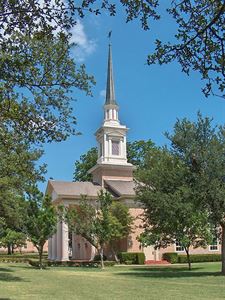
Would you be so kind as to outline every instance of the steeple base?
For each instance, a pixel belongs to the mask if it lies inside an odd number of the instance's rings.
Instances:
[[[103,187],[104,185],[104,181],[107,180],[113,180],[128,181],[132,181],[133,179],[133,172],[136,168],[131,164],[124,165],[106,164],[97,164],[87,172],[90,174],[92,174],[93,178],[93,182],[99,184]]]

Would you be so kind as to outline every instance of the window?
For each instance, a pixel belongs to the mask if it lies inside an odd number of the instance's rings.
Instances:
[[[175,251],[178,252],[184,252],[185,250],[183,246],[177,241],[176,240],[175,247]]]
[[[112,155],[120,155],[120,142],[118,141],[112,141]]]
[[[218,242],[217,238],[214,238],[211,245],[209,245],[209,250],[212,251],[218,251]]]

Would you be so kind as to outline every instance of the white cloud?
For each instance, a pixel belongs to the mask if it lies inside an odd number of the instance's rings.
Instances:
[[[105,89],[100,91],[100,96],[105,98],[106,94],[106,90]]]
[[[72,36],[70,41],[76,45],[73,49],[73,53],[76,59],[81,62],[85,60],[86,57],[94,52],[96,48],[96,43],[94,40],[88,39],[84,29],[84,25],[82,24],[80,20],[77,20],[77,23],[70,32],[71,32]]]

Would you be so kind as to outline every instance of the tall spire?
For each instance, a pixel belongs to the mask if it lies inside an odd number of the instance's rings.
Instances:
[[[106,98],[105,105],[117,105],[115,98],[114,82],[113,77],[113,72],[112,55],[111,45],[109,42],[108,64],[107,81]]]

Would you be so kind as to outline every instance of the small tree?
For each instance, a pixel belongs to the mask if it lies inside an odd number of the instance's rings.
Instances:
[[[26,245],[26,236],[24,233],[15,231],[8,228],[7,228],[2,238],[0,238],[0,246],[3,247],[10,249],[10,253],[13,254],[15,249],[20,248]]]
[[[116,262],[119,262],[117,255],[118,250],[117,247],[118,241],[128,236],[132,231],[132,226],[134,219],[129,213],[129,208],[120,202],[113,201],[111,206],[110,208],[110,212],[114,218],[111,221],[116,220],[113,232],[109,244],[113,254]]]
[[[30,240],[38,250],[39,258],[39,267],[42,268],[42,263],[43,249],[44,245],[48,238],[52,236],[56,232],[57,218],[56,211],[52,204],[50,196],[43,196],[43,194],[39,192],[34,197],[34,198],[29,200],[28,205],[27,212],[26,227],[25,225],[27,235]]]
[[[111,195],[107,192],[101,191],[99,195],[98,199],[96,203],[90,203],[85,196],[81,199],[79,206],[72,208],[68,209],[66,213],[66,219],[68,223],[71,230],[77,234],[83,237],[93,245],[97,250],[100,256],[101,260],[101,267],[104,268],[104,263],[103,259],[105,246],[111,242],[124,237],[125,231],[124,226],[116,216],[115,212],[116,208],[113,203]]]

